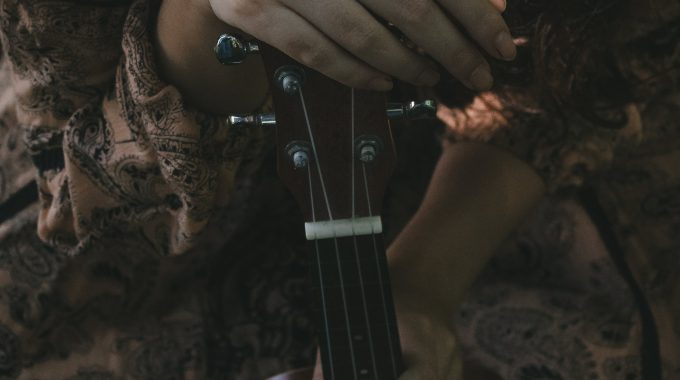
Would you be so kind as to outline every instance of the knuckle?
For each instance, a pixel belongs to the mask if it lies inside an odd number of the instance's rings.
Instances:
[[[381,40],[378,35],[375,31],[368,30],[358,31],[358,32],[352,44],[354,46],[353,53],[358,56],[363,57],[367,56],[371,54],[378,49],[385,43]]]
[[[293,42],[291,48],[291,54],[295,57],[304,65],[320,71],[330,63],[329,55],[324,51],[308,44],[299,42]]]
[[[475,52],[471,52],[470,49],[461,47],[453,51],[451,55],[451,61],[449,66],[453,68],[457,74],[463,77],[466,77],[472,74],[474,70],[484,63],[484,62],[481,56]]]

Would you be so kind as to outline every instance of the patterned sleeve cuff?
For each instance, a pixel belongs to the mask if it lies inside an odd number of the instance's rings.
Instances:
[[[156,0],[137,0],[131,5],[123,28],[122,47],[123,55],[117,68],[114,91],[100,102],[83,109],[72,117],[64,142],[68,159],[67,164],[74,214],[78,215],[76,228],[79,241],[103,234],[113,229],[123,229],[140,233],[164,254],[182,253],[194,248],[207,239],[221,239],[208,231],[220,222],[215,220],[234,197],[238,181],[251,175],[259,167],[267,139],[263,132],[256,129],[230,127],[224,117],[201,112],[186,104],[177,88],[162,81],[158,73],[153,36],[153,21],[158,9]]]

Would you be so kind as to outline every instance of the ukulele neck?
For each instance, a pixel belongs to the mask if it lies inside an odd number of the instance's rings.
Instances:
[[[395,165],[396,159],[389,122],[387,118],[385,94],[348,88],[312,70],[302,67],[279,52],[265,46],[261,50],[272,87],[272,96],[276,117],[277,161],[279,176],[297,200],[306,221],[306,232],[310,247],[310,270],[318,314],[319,343],[325,380],[396,380],[402,370],[401,352],[379,216],[385,188]]]
[[[310,241],[310,259],[313,288],[313,295],[316,299],[320,335],[320,348],[325,379],[332,380],[358,379],[382,380],[389,379],[396,380],[402,371],[401,351],[390,286],[382,234],[367,234],[367,235],[327,238]]]

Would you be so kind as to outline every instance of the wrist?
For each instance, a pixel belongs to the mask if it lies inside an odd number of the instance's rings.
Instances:
[[[166,82],[176,87],[181,93],[186,102],[203,111],[221,115],[249,113],[258,108],[263,102],[267,93],[267,84],[260,56],[249,56],[242,64],[231,66],[223,66],[217,61],[213,49],[220,35],[224,33],[239,33],[238,29],[229,26],[216,17],[207,0],[190,0],[190,6],[183,0],[165,0],[162,4],[159,12],[156,30],[157,55],[161,74]]]
[[[399,314],[422,315],[445,324],[457,310],[463,297],[462,288],[455,286],[455,281],[448,276],[439,276],[440,270],[434,270],[426,265],[423,260],[411,260],[394,263],[390,262],[390,271],[395,308]]]

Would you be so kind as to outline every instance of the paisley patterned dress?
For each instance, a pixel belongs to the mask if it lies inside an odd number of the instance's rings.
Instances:
[[[157,0],[0,0],[0,38],[2,49],[0,89],[0,380],[151,379],[259,379],[313,362],[315,345],[307,294],[304,238],[292,199],[276,179],[270,155],[271,138],[263,131],[232,128],[224,119],[199,112],[183,102],[180,93],[157,76],[152,37]],[[463,139],[491,143],[511,151],[537,169],[551,189],[589,186],[590,196],[557,195],[555,190],[504,246],[481,277],[456,319],[464,354],[507,379],[641,379],[645,334],[658,331],[665,380],[680,378],[680,290],[676,279],[680,266],[680,130],[674,124],[680,117],[680,96],[677,90],[680,24],[669,22],[662,33],[644,33],[620,52],[632,56],[629,76],[649,76],[670,65],[646,101],[631,106],[629,112],[640,115],[640,125],[616,131],[603,131],[582,122],[542,129],[538,122],[476,125],[459,121],[462,110],[441,110],[449,138],[443,148]],[[402,131],[397,143],[403,152],[421,152],[400,164],[386,199],[385,219],[389,240],[417,207],[439,149],[433,128]],[[643,317],[646,304],[652,317]],[[630,279],[622,268],[632,268]]]
[[[158,79],[152,42],[153,23],[159,2],[110,0],[82,2],[0,0],[1,42],[3,47],[0,150],[0,379],[261,379],[312,360],[315,350],[305,291],[304,242],[297,213],[266,162],[269,137],[255,130],[230,128],[226,120],[198,112],[185,105],[177,90]]]

